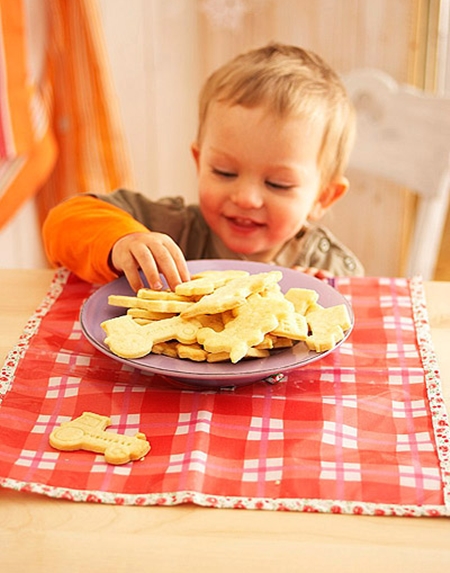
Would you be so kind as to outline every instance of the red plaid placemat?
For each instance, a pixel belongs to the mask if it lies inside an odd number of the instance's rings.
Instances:
[[[335,287],[352,302],[356,319],[354,331],[340,348],[323,359],[288,374],[287,379],[273,386],[263,381],[233,391],[193,391],[174,387],[158,376],[148,375],[101,354],[84,338],[79,325],[79,308],[94,288],[65,271],[57,271],[46,298],[30,320],[16,347],[10,353],[0,374],[0,486],[79,501],[144,505],[192,503],[214,507],[334,512],[383,515],[450,516],[449,424],[441,395],[439,375],[431,343],[421,279],[335,279]],[[109,416],[112,421],[111,431],[134,435],[138,429],[148,436],[153,448],[144,460],[116,467],[106,464],[103,457],[86,452],[59,452],[51,448],[47,438],[54,427],[88,410]]]

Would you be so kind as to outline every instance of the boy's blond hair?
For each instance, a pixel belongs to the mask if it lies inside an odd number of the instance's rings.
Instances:
[[[200,146],[209,108],[212,102],[218,102],[252,108],[261,105],[282,117],[297,116],[317,123],[323,130],[323,140],[318,160],[322,175],[322,186],[327,184],[344,173],[353,144],[355,128],[355,115],[353,106],[337,73],[316,54],[298,47],[279,44],[270,44],[262,48],[256,49],[240,55],[215,71],[206,81],[200,93],[199,106],[199,123],[197,141]]]

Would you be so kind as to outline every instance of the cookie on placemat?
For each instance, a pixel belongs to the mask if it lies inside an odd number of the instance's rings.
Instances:
[[[104,431],[111,423],[111,418],[91,412],[85,412],[80,416],[71,421],[62,424],[51,432],[49,439],[50,445],[56,449],[67,451],[84,450],[96,453],[103,453],[107,462],[116,465],[143,458],[150,450],[150,445],[143,433],[139,432],[134,436],[130,436]]]

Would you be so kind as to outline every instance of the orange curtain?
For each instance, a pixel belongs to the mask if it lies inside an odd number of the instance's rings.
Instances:
[[[48,29],[45,72],[40,85],[35,87],[29,83],[26,43],[26,22],[23,0],[0,0],[0,9],[3,56],[0,60],[0,133],[5,135],[0,141],[0,227],[10,220],[26,199],[36,194],[40,221],[44,219],[49,209],[67,197],[88,191],[107,193],[119,186],[132,186],[133,182],[106,56],[99,12],[96,0],[48,0],[42,4],[47,13]]]
[[[59,149],[58,161],[50,178],[37,197],[41,221],[50,208],[65,198],[77,193],[94,192],[107,193],[120,186],[133,186],[132,177],[118,112],[116,108],[116,98],[111,82],[98,8],[95,0],[47,0],[51,36],[48,47],[48,71],[52,92],[52,125]]]
[[[23,203],[37,192],[51,172],[56,159],[56,145],[48,121],[48,115],[43,102],[43,96],[39,87],[31,82],[28,67],[26,19],[23,1],[0,0],[0,228],[11,219]]]

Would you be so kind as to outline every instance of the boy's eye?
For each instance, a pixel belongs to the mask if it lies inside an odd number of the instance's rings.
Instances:
[[[292,188],[292,185],[287,184],[283,184],[270,181],[266,181],[266,185],[274,189],[281,190],[287,190]]]
[[[212,172],[216,175],[226,178],[231,178],[236,176],[236,173],[220,169],[214,168],[213,167]]]

